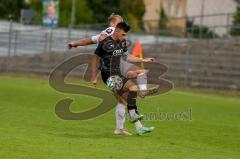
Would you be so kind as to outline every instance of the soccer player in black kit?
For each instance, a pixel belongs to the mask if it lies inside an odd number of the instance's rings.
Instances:
[[[123,67],[127,67],[129,63],[126,61],[133,62],[139,62],[143,60],[139,58],[132,56],[128,54],[128,50],[125,38],[127,34],[131,27],[125,22],[121,22],[117,24],[115,31],[112,36],[106,38],[98,44],[95,54],[100,57],[101,61],[101,73],[102,79],[107,85],[107,80],[113,76],[118,76],[122,81],[122,88],[113,91],[115,96],[121,98],[127,102],[127,106],[131,122],[135,123],[136,129],[137,134],[140,135],[151,132],[153,131],[154,127],[145,127],[142,125],[140,120],[142,117],[138,112],[136,102],[137,94],[138,90],[138,86],[136,82],[132,76],[132,73],[136,75],[143,72],[140,71],[134,72],[131,71],[131,74],[128,74],[130,72],[122,73]]]

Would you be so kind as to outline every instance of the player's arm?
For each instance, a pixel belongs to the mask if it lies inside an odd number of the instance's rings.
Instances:
[[[68,48],[70,49],[74,47],[83,46],[85,46],[98,43],[100,38],[103,39],[103,35],[99,34],[97,35],[96,35],[89,37],[81,39],[77,41],[69,42],[68,44]]]
[[[127,61],[132,62],[151,62],[155,61],[155,58],[141,58],[134,56],[130,54],[128,54],[127,59]]]
[[[77,41],[75,41],[68,43],[68,48],[70,49],[74,47],[83,46],[92,45],[90,44],[95,44],[105,39],[108,35],[104,34],[99,34],[101,35],[97,35],[90,37],[84,38]]]
[[[94,53],[94,55],[91,60],[91,83],[95,85],[96,86],[98,78],[97,75],[98,75],[98,71],[97,71],[99,67],[99,64],[101,63],[99,63],[101,51],[102,44],[100,43],[99,43]]]
[[[94,54],[91,60],[91,83],[96,86],[98,78],[97,75],[98,71],[97,73],[97,69],[99,66],[98,67],[99,62],[99,58],[100,60],[99,56],[98,56]]]
[[[86,37],[88,38],[84,38],[80,40],[71,42],[68,43],[68,47],[69,49],[80,46],[84,46],[94,44],[93,40],[92,42],[92,37]]]
[[[132,62],[143,62],[143,59],[132,55],[130,54],[128,54],[127,59],[127,61]]]
[[[110,27],[108,28],[100,33],[101,34],[95,35],[91,37],[84,38],[80,40],[68,43],[68,48],[70,49],[74,47],[83,46],[94,44],[98,43],[103,40],[107,37],[111,35],[114,31],[114,28],[112,27]]]

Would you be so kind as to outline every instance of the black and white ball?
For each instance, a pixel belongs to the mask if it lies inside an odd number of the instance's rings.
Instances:
[[[117,75],[112,75],[114,76],[110,76],[107,81],[107,86],[113,91],[119,91],[123,86],[123,82],[121,77]]]

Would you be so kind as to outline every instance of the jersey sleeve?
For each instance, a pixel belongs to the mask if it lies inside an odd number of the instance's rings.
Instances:
[[[105,34],[106,36],[110,36],[114,33],[115,29],[114,27],[108,27],[108,28],[104,30],[99,34],[95,35],[91,37],[92,42],[96,44],[97,43],[99,43],[99,39],[102,34]]]
[[[108,28],[102,31],[101,34],[106,34],[104,35],[110,36],[114,33],[115,29],[114,27],[108,27]]]
[[[99,41],[100,34],[96,35],[95,35],[91,37],[92,42],[94,43],[98,43]]]

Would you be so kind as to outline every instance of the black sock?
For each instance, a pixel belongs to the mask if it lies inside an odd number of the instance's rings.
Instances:
[[[128,95],[127,102],[129,103],[127,105],[128,111],[131,110],[135,110],[137,114],[139,114],[137,108],[136,104],[137,92],[133,91],[130,91]]]

